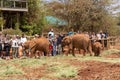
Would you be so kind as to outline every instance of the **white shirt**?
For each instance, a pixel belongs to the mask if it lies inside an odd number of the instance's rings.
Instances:
[[[22,38],[21,36],[21,43],[25,43],[27,41],[26,37]]]
[[[99,40],[101,39],[101,34],[97,34],[98,41]]]
[[[18,47],[18,39],[13,39],[12,42],[12,47]]]
[[[54,32],[51,32],[51,31],[47,34],[50,35],[50,33],[53,39],[54,37]]]

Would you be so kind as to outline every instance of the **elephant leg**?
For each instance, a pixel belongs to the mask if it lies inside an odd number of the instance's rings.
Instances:
[[[41,57],[42,52],[40,50],[38,53],[39,58],[40,57]]]
[[[97,56],[97,52],[94,52],[94,56]]]
[[[88,51],[90,55],[91,57],[92,55],[92,48],[93,47],[89,46]]]
[[[65,48],[64,50],[65,46],[62,46],[61,51],[62,49],[62,53],[60,54],[64,55],[66,51],[65,52]]]
[[[46,49],[44,52],[43,50],[44,56],[50,56],[51,52],[50,52]]]
[[[68,56],[68,52],[65,52],[65,55]]]
[[[83,56],[87,55],[86,54],[86,50],[83,51]]]
[[[69,48],[66,54],[68,57],[68,54],[72,53],[70,51],[72,50]]]
[[[79,54],[81,54],[81,49],[77,49],[79,50]]]
[[[97,54],[98,57],[100,54],[100,49],[98,49]]]
[[[68,45],[67,50],[64,50],[63,54],[64,53],[67,57],[70,52],[70,49]]]
[[[35,58],[39,58],[40,57],[39,54],[40,51],[36,51],[35,54]]]
[[[74,50],[74,46],[72,49],[72,55],[75,56]]]
[[[30,59],[31,58],[35,57],[36,51],[31,51],[30,55]]]
[[[30,56],[30,58],[33,58],[33,53],[31,53]]]
[[[46,53],[47,52],[44,52],[44,56],[47,56]]]

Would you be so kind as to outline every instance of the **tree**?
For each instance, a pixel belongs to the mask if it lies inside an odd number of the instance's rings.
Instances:
[[[68,23],[68,27],[69,29],[72,28],[76,31],[80,29],[80,30],[85,31],[93,31],[97,32],[101,29],[105,30],[105,29],[107,30],[111,25],[112,24],[113,24],[112,20],[108,20],[109,18],[112,19],[111,14],[110,15],[107,9],[107,6],[109,6],[109,0],[58,0],[60,1],[56,1],[49,3],[49,6],[47,7],[51,7],[50,10],[52,10],[53,14],[52,12],[53,15],[58,17],[59,18],[66,20]]]
[[[119,12],[117,19],[118,17],[118,23],[117,23],[120,27],[120,14]]]
[[[0,31],[3,31],[3,26],[5,22],[5,21],[1,16],[0,19]]]
[[[21,21],[23,25],[21,28],[24,32],[30,31],[32,33],[28,33],[32,35],[33,34],[37,34],[35,33],[39,34],[43,31],[42,30],[46,23],[45,22],[45,18],[44,18],[46,11],[44,5],[41,1],[42,0],[28,0],[28,9],[29,9],[28,13],[24,13],[23,16],[24,14],[22,21]]]

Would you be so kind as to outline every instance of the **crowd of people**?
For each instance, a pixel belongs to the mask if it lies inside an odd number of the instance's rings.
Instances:
[[[86,37],[87,37],[92,40],[90,41],[93,43],[97,41],[101,43],[102,44],[103,44],[104,47],[107,47],[107,40],[106,40],[108,36],[108,33],[107,32],[103,32],[102,30],[97,33],[93,32],[87,33],[89,32],[79,32],[81,31],[75,32],[71,31],[66,34],[63,34],[59,33],[58,35],[54,34],[54,32],[52,28],[48,34],[49,35],[48,38],[52,45],[51,44],[52,51],[51,49],[52,53],[51,51],[52,56],[57,55],[55,54],[60,54],[62,50],[61,42],[64,37],[66,36],[70,36],[76,34],[83,34],[84,33]],[[102,38],[103,40],[104,38],[104,43],[102,43]]]
[[[22,49],[22,44],[27,41],[27,39],[23,33],[22,36],[17,35],[13,35],[11,36],[7,34],[2,34],[2,32],[0,32],[0,58],[10,59],[10,55],[15,58],[16,58],[22,55],[22,53],[17,53],[21,51],[20,50]]]
[[[14,58],[18,58],[22,56],[26,56],[25,52],[23,51],[22,46],[27,40],[26,36],[24,34],[20,35],[22,36],[16,35],[9,36],[8,34],[2,34],[2,32],[0,32],[0,58],[10,59],[10,55]],[[83,32],[75,32],[71,31],[66,34],[60,34],[62,33],[56,34],[55,34],[53,29],[51,29],[48,33],[46,37],[47,37],[51,45],[50,46],[51,56],[56,56],[54,55],[61,54],[62,52],[62,40],[65,36],[69,36],[73,35],[77,33],[77,34],[81,34]],[[96,34],[97,33],[91,32],[93,33],[84,32],[85,36],[90,38],[93,43],[95,40],[99,40],[101,43],[101,39],[103,38],[107,38],[108,36],[108,34],[107,33],[103,33],[101,30],[100,32]],[[34,38],[36,38],[40,37],[40,36],[36,34]],[[106,45],[106,42],[105,43]]]

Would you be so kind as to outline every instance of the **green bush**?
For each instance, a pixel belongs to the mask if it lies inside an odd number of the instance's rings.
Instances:
[[[8,29],[4,29],[3,32],[3,34],[16,35],[21,35],[22,33],[22,31],[20,30]]]
[[[34,25],[23,25],[21,29],[22,29],[23,32],[27,35],[32,35],[33,33],[34,28],[33,30]]]

